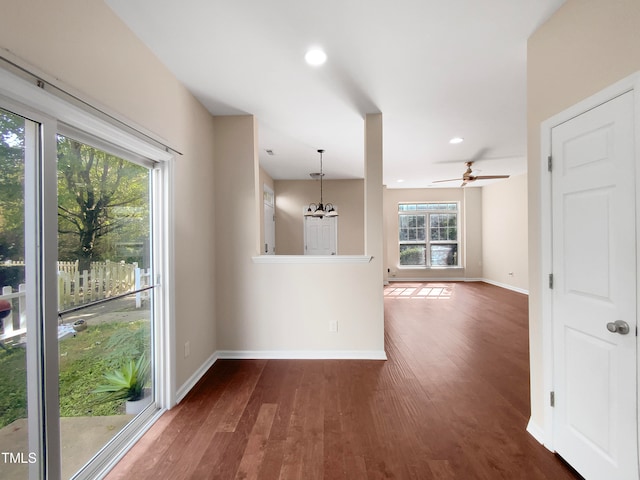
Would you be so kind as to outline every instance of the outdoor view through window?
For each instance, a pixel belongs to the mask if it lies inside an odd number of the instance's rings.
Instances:
[[[87,463],[145,407],[153,404],[153,292],[152,285],[151,170],[146,167],[100,149],[67,136],[57,135],[58,252],[56,257],[58,318],[45,318],[45,322],[57,321],[62,475],[68,479]],[[40,349],[39,345],[27,345],[27,304],[34,295],[26,286],[25,248],[36,248],[25,244],[25,165],[38,151],[38,124],[4,110],[0,110],[0,327],[0,431],[0,448],[10,452],[29,452],[27,434],[27,389],[41,388],[37,381],[27,381],[27,349]],[[1,478],[6,480],[27,478],[30,457],[26,462],[3,463]]]

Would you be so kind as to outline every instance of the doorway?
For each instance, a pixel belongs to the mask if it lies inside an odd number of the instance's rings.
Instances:
[[[561,456],[586,478],[638,479],[637,356],[636,316],[637,304],[637,219],[636,190],[637,181],[635,144],[637,127],[634,123],[637,99],[634,80],[618,85],[543,123],[543,152],[549,155],[549,175],[543,182],[543,219],[543,237],[549,241],[542,254],[547,283],[543,286],[545,367],[545,384],[550,397],[546,409],[545,444]]]

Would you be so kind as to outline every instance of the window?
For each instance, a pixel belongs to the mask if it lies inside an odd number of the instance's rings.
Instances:
[[[411,204],[399,204],[398,209],[399,219],[399,242],[400,266],[446,267],[458,266],[458,203],[413,203]]]

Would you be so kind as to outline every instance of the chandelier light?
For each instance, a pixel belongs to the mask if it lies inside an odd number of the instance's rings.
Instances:
[[[320,202],[317,204],[311,203],[304,215],[306,216],[321,217],[336,217],[339,215],[331,203],[324,204],[323,201],[323,156],[324,150],[322,149],[317,150],[320,155],[320,173],[311,173],[310,176],[314,179],[320,179]]]

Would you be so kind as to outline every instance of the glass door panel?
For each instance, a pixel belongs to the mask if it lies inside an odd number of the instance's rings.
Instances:
[[[88,462],[144,408],[153,404],[153,294],[151,206],[151,169],[66,136],[58,135],[58,303],[59,389],[62,467],[63,478],[71,477]]]
[[[27,381],[27,350],[37,347],[27,343],[27,302],[33,302],[35,293],[32,288],[27,289],[25,238],[25,168],[27,157],[35,158],[37,150],[37,124],[0,108],[0,478],[7,480],[28,479],[29,465],[38,461],[38,454],[29,450],[27,395],[28,388],[37,388],[37,380]]]

